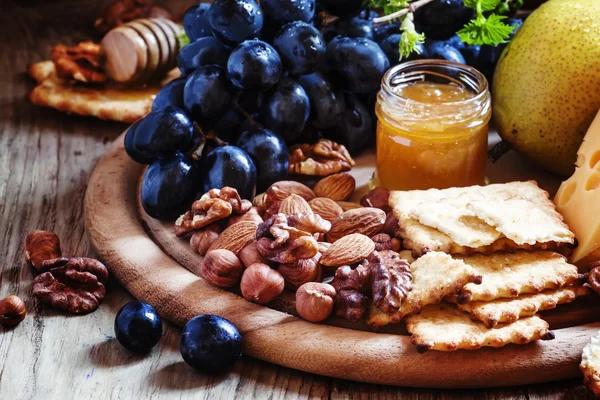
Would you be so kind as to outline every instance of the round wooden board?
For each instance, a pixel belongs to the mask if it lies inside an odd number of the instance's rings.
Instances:
[[[168,238],[165,233],[170,227],[147,223],[140,213],[137,198],[137,184],[143,167],[130,160],[123,149],[121,137],[98,164],[90,180],[85,202],[87,232],[94,248],[116,278],[138,299],[152,304],[163,317],[181,326],[197,314],[218,314],[230,320],[238,327],[244,338],[244,354],[287,367],[333,377],[373,383],[430,388],[460,388],[493,387],[531,384],[577,377],[582,349],[600,329],[600,323],[585,324],[554,330],[556,339],[521,346],[509,345],[500,349],[485,348],[477,351],[435,352],[418,353],[407,336],[390,333],[376,333],[337,326],[310,323],[283,312],[250,303],[235,294],[211,286],[171,257],[175,253],[191,270],[200,259],[198,255],[177,250],[185,241],[154,240],[158,233]],[[592,304],[555,315],[551,325],[556,328],[598,319],[599,309]],[[360,180],[368,173],[368,155],[358,161],[364,168],[356,168]]]

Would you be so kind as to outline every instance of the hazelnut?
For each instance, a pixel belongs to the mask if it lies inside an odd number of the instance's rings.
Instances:
[[[384,210],[386,213],[391,211],[391,208],[388,203],[390,194],[388,190],[382,187],[376,187],[367,194],[361,198],[360,203],[363,207],[369,207],[378,208]]]
[[[387,213],[385,222],[382,231],[387,234],[391,236],[395,236],[398,230],[399,226],[399,222],[392,211],[391,211]]]
[[[332,285],[324,283],[309,282],[302,285],[296,292],[296,309],[299,315],[304,319],[311,322],[320,322],[328,318],[331,314],[333,310],[336,291]]]
[[[14,295],[10,295],[0,301],[0,324],[4,326],[13,326],[17,325],[22,321],[23,321],[26,315],[26,307],[24,302],[18,297]]]
[[[399,252],[401,248],[401,242],[397,237],[396,239],[395,237],[391,239],[392,247],[391,249],[396,252]]]
[[[203,278],[211,284],[215,286],[226,288],[227,287],[232,287],[239,283],[243,272],[243,268],[241,263],[237,256],[231,251],[224,249],[217,249],[207,253],[203,261],[200,272]]]
[[[239,254],[239,257],[244,267],[248,267],[253,264],[258,263],[262,263],[269,264],[258,252],[256,242],[253,242],[242,249]]]
[[[216,224],[213,223],[202,230],[196,232],[191,236],[190,241],[190,245],[193,250],[201,255],[205,255],[210,247],[216,240],[218,238],[221,231],[220,227]]]
[[[308,282],[318,282],[321,278],[321,268],[319,261],[321,257],[321,253],[316,253],[318,254],[309,259],[302,259],[290,264],[280,264],[278,271],[284,277],[286,288],[295,291],[302,285]]]
[[[57,235],[52,232],[39,230],[35,230],[28,235],[25,240],[24,250],[26,262],[37,270],[41,272],[41,263],[44,261],[57,258],[61,256],[60,240]]]
[[[267,304],[278,296],[283,292],[285,284],[283,276],[277,271],[272,269],[267,265],[263,263],[256,263],[249,266],[243,273],[240,285],[242,295],[246,300],[261,304]]]

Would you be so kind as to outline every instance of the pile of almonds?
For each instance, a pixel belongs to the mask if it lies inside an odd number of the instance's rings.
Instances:
[[[308,321],[319,322],[329,317],[333,311],[340,316],[356,315],[348,293],[338,294],[335,288],[348,289],[340,277],[345,275],[335,273],[340,269],[354,271],[360,264],[365,271],[370,260],[395,260],[402,244],[394,235],[398,224],[387,204],[388,191],[377,187],[361,200],[361,204],[348,202],[357,184],[349,173],[338,173],[322,179],[312,188],[295,181],[282,181],[275,183],[264,193],[253,198],[252,207],[235,207],[243,202],[229,187],[203,195],[204,203],[196,205],[176,222],[175,232],[191,233],[190,244],[195,251],[205,256],[199,274],[213,286],[235,289],[238,285],[243,297],[249,301],[264,305],[271,302],[286,289],[296,292],[296,308],[299,315]],[[205,202],[209,199],[221,199],[213,205]],[[362,280],[363,286],[372,281],[366,278]],[[358,292],[367,293],[366,288],[359,288]],[[231,206],[216,203],[231,202]],[[380,282],[372,284],[381,286]],[[396,254],[391,256],[385,252]]]

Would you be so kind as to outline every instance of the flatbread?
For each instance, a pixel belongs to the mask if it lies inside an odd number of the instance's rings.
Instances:
[[[489,253],[496,251],[522,249],[531,250],[535,249],[550,250],[574,244],[574,235],[563,221],[562,216],[557,212],[547,192],[540,189],[535,181],[528,181],[461,188],[397,191],[391,192],[389,202],[399,223],[399,232],[405,247],[411,249],[417,256],[430,251],[440,251],[454,254]]]
[[[524,344],[541,339],[553,339],[553,334],[548,330],[549,326],[547,322],[537,316],[521,319],[509,324],[500,324],[495,329],[490,329],[480,322],[472,321],[468,314],[464,313],[451,304],[442,303],[425,307],[420,314],[411,315],[406,318],[408,332],[412,335],[411,340],[417,346],[419,351],[423,352],[427,350],[452,351],[460,349],[475,350],[485,346],[490,347],[502,347],[509,343]]]
[[[125,88],[109,87],[101,84],[95,85],[70,82],[57,77],[53,61],[44,61],[30,65],[28,72],[38,83],[28,97],[32,103],[42,106],[51,107],[63,112],[79,114],[85,116],[92,116],[102,119],[131,123],[144,116],[150,112],[154,98],[160,89],[159,85],[149,86],[142,88]]]
[[[582,359],[579,367],[584,376],[584,384],[593,392],[596,397],[600,397],[600,332],[597,336],[592,338],[590,343],[585,346],[582,353]]]
[[[427,305],[439,303],[446,295],[459,292],[468,282],[474,285],[481,283],[481,276],[474,269],[444,253],[436,252],[430,252],[413,262],[410,266],[413,277],[411,290],[402,302],[399,310],[393,314],[385,314],[373,306],[370,307],[367,318],[367,324],[376,329],[388,324],[400,322],[406,315],[418,312]]]
[[[568,303],[574,301],[578,296],[582,296],[591,293],[590,287],[584,286],[569,286],[556,290],[544,291],[536,294],[522,295],[513,299],[497,299],[489,302],[475,301],[457,305],[459,310],[469,313],[472,320],[483,322],[486,327],[491,328],[496,326],[500,323],[509,323],[514,322],[521,318],[529,317],[535,315],[537,312],[556,308],[560,304]]]
[[[565,257],[557,253],[544,251],[529,252],[519,251],[513,253],[499,252],[488,255],[476,254],[469,256],[454,256],[463,261],[484,278],[481,285],[467,284],[455,298],[449,297],[450,301],[461,303],[472,301],[489,301],[500,298],[515,298],[522,294],[538,293],[544,290],[554,290],[568,285],[572,285],[583,282],[583,275],[578,273],[577,267],[568,263]]]

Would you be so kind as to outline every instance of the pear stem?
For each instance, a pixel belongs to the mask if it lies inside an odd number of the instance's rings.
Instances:
[[[498,143],[488,151],[488,159],[493,163],[497,162],[502,156],[512,149],[512,145],[509,143],[503,140],[502,140]]]

